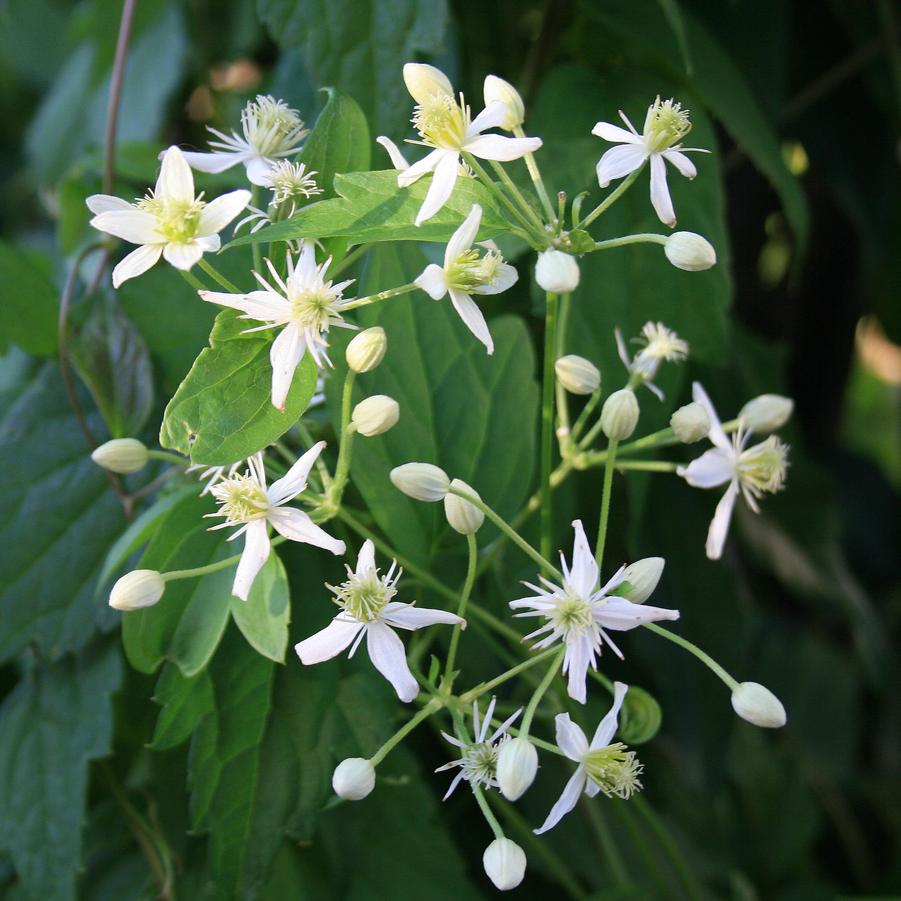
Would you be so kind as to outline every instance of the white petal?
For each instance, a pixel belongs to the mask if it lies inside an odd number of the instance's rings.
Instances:
[[[726,436],[719,417],[707,393],[700,382],[695,381],[692,387],[692,396],[694,401],[701,404],[707,413],[710,424],[708,436],[712,443],[718,447],[725,449],[730,449],[732,445]]]
[[[246,190],[237,190],[223,195],[213,200],[202,209],[199,220],[198,235],[212,235],[218,233],[227,225],[247,206],[251,198],[251,193]]]
[[[273,483],[267,492],[270,504],[274,506],[279,506],[292,499],[306,487],[307,478],[312,467],[326,445],[326,441],[319,441],[301,456],[295,462],[284,476]]]
[[[594,656],[590,642],[587,636],[578,636],[567,641],[566,652],[564,663],[568,675],[567,684],[567,694],[580,704],[586,703],[587,693],[587,671]]]
[[[375,550],[374,543],[368,538],[362,546],[358,554],[355,571],[355,575],[362,576],[368,573],[375,573],[376,568],[375,561]]]
[[[518,273],[515,267],[507,263],[503,263],[499,265],[495,275],[494,281],[490,284],[479,286],[473,292],[482,295],[494,295],[509,289],[514,284],[518,281]]]
[[[638,144],[642,142],[642,138],[625,129],[607,122],[599,122],[591,129],[593,134],[609,142],[615,143]]]
[[[274,528],[282,535],[292,541],[304,543],[325,549],[336,555],[341,555],[345,553],[346,547],[344,542],[332,537],[312,521],[308,514],[295,508],[287,507],[279,507],[269,511],[267,518]]]
[[[195,237],[194,242],[201,248],[204,253],[209,252],[218,252],[221,246],[221,241],[218,234],[210,235],[199,235]]]
[[[245,160],[245,165],[247,177],[252,184],[264,187],[269,187],[269,177],[272,161],[258,156],[255,156]]]
[[[666,168],[663,158],[658,154],[652,154],[650,162],[651,167],[650,186],[651,202],[661,222],[671,228],[677,223],[667,182]]]
[[[572,721],[568,713],[555,715],[556,742],[561,751],[570,759],[577,762],[581,761],[589,749],[587,737],[581,728]]]
[[[618,145],[607,150],[602,156],[597,164],[596,169],[598,181],[601,188],[606,188],[612,180],[624,177],[639,168],[647,158],[647,152],[642,144],[634,145]]]
[[[234,294],[206,291],[199,291],[200,298],[206,301],[241,311],[256,320],[281,324],[287,321],[290,315],[290,305],[285,298],[272,292],[256,291],[245,294]]]
[[[99,214],[90,221],[90,225],[99,230],[135,244],[149,244],[162,243],[166,239],[157,231],[158,219],[147,211],[131,208],[106,211]]]
[[[157,181],[154,193],[157,198],[175,200],[191,205],[195,200],[193,176],[190,167],[180,149],[174,145],[166,150],[162,158],[161,171]]]
[[[452,152],[443,152],[443,155],[435,167],[431,183],[415,220],[415,225],[418,226],[432,217],[442,208],[452,194],[458,176],[459,160],[459,155]]]
[[[435,149],[420,160],[414,163],[398,174],[398,187],[404,187],[408,186],[423,176],[434,171],[439,162],[448,154],[448,151],[440,149]]]
[[[315,251],[315,246],[313,242],[305,239],[302,243],[299,255],[293,272],[289,277],[289,284],[297,284],[300,288],[307,284],[319,275],[319,268],[316,262]]]
[[[608,712],[599,724],[593,737],[590,746],[590,750],[598,750],[610,744],[617,730],[619,713],[629,687],[622,682],[615,682],[613,704]]]
[[[310,665],[326,661],[333,658],[347,648],[364,627],[361,623],[346,619],[343,613],[335,617],[328,626],[306,639],[295,645],[295,651],[303,664]]]
[[[191,168],[205,173],[218,174],[244,161],[246,154],[238,152],[192,152],[182,151],[182,156]]]
[[[390,139],[384,136],[380,136],[376,138],[377,143],[384,147],[388,154],[394,168],[400,172],[409,169],[409,164],[395,143]]]
[[[493,340],[482,312],[470,296],[454,289],[449,290],[452,303],[455,309],[468,329],[485,345],[489,355],[493,353],[494,347]]]
[[[588,542],[581,520],[577,520],[572,523],[575,535],[573,550],[572,565],[568,580],[581,597],[588,598],[598,585],[599,572],[597,564]]]
[[[270,351],[270,359],[272,367],[272,385],[271,400],[273,405],[280,411],[284,411],[287,397],[291,386],[296,369],[305,353],[306,347],[303,335],[295,324],[291,321],[280,333],[273,342]]]
[[[237,569],[233,585],[232,594],[246,601],[254,581],[261,568],[265,565],[270,553],[270,541],[268,535],[268,527],[265,519],[260,519],[250,522],[244,532],[244,548]]]
[[[163,250],[163,244],[141,245],[121,260],[114,269],[112,275],[113,287],[117,288],[127,280],[141,275],[155,264],[159,259]]]
[[[419,689],[418,684],[409,670],[402,641],[386,624],[374,622],[367,625],[367,650],[374,666],[392,685],[401,701],[410,702],[417,696]]]
[[[717,447],[710,449],[694,460],[687,467],[680,467],[677,471],[692,487],[707,488],[716,487],[732,480],[735,476],[735,463],[731,450],[725,450]]]
[[[691,179],[695,178],[697,174],[697,170],[693,162],[681,152],[674,150],[669,150],[662,153],[663,157],[672,164],[682,175]]]
[[[506,104],[499,100],[495,100],[488,104],[472,121],[467,131],[467,138],[474,137],[483,131],[501,126],[506,118],[508,110]]]
[[[733,481],[729,486],[717,506],[714,517],[710,525],[706,542],[706,554],[709,559],[715,560],[720,558],[727,535],[735,502],[739,490],[738,481]]]
[[[465,622],[458,615],[449,612],[437,609],[419,607],[415,605],[397,602],[392,602],[387,605],[382,614],[384,621],[393,626],[409,630],[414,630],[436,624],[446,624],[455,625]]]
[[[471,247],[475,240],[480,225],[482,214],[482,209],[478,204],[474,204],[470,212],[462,223],[453,234],[447,244],[445,255],[445,267],[455,263],[460,256]]]
[[[436,264],[429,264],[426,268],[414,281],[415,284],[429,295],[433,300],[439,300],[444,297],[447,292],[447,287],[444,269]]]
[[[595,618],[602,628],[617,631],[628,631],[646,623],[662,620],[669,620],[673,621],[679,619],[680,614],[678,610],[669,609],[634,603],[623,598],[611,597],[602,605],[595,609]]]
[[[111,195],[101,194],[95,194],[86,198],[86,204],[91,212],[96,215],[104,212],[108,212],[116,210],[129,210],[133,209],[132,204],[120,198]]]
[[[177,269],[185,271],[189,270],[196,264],[203,254],[203,247],[199,244],[193,241],[188,243],[170,243],[166,244],[163,250],[163,255],[166,260]]]
[[[568,813],[574,809],[586,785],[587,777],[584,767],[579,766],[570,778],[559,798],[550,811],[543,825],[539,829],[534,830],[535,834],[541,834],[551,829]]]
[[[512,138],[499,135],[482,135],[466,142],[463,149],[475,156],[482,159],[498,161],[510,161],[522,158],[528,153],[535,153],[542,145],[541,138]]]

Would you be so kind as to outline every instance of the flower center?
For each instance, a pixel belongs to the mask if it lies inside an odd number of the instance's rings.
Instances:
[[[668,149],[683,139],[691,129],[689,111],[681,109],[681,104],[672,100],[661,101],[658,96],[653,106],[649,109],[644,126],[644,137],[646,145],[651,152],[658,152]]]
[[[297,110],[290,108],[287,104],[268,95],[258,95],[255,100],[248,103],[241,114],[242,127],[246,140],[259,155],[265,157],[274,157],[284,155],[297,149],[294,145],[309,133]]]
[[[643,766],[636,757],[635,752],[627,750],[627,746],[619,741],[599,750],[591,751],[584,757],[583,762],[589,777],[607,797],[616,796],[627,799],[636,791],[640,791],[643,787],[639,777],[643,770]]]
[[[335,603],[344,608],[351,617],[358,622],[372,622],[378,620],[385,607],[397,593],[395,588],[375,572],[368,573],[362,576],[355,575],[348,569],[351,578],[337,587],[328,586],[336,596]]]
[[[774,493],[783,488],[788,464],[787,459],[788,447],[775,436],[770,436],[767,440],[744,451],[739,456],[737,468],[739,476],[743,484],[750,488],[753,493],[758,494],[764,492]]]
[[[591,628],[595,622],[591,605],[580,597],[567,596],[557,600],[556,604],[550,613],[549,617],[554,626],[565,635],[575,632],[583,632]]]
[[[490,784],[496,777],[498,754],[498,747],[488,742],[482,742],[469,746],[463,753],[463,762],[462,766],[466,780],[472,784]]]
[[[436,92],[425,102],[415,107],[412,123],[426,144],[438,148],[457,150],[462,148],[470,121],[468,108],[463,105],[463,96],[460,104],[451,96],[442,92]]]
[[[292,312],[292,318],[301,328],[314,330],[321,333],[329,330],[330,325],[344,321],[337,309],[337,296],[328,283],[320,287],[298,291],[290,297]]]
[[[225,479],[212,487],[211,492],[221,506],[220,511],[226,518],[229,523],[245,523],[264,517],[269,508],[269,502],[266,492],[253,476],[245,473]]]
[[[634,358],[631,369],[649,379],[653,379],[657,372],[661,361],[678,362],[685,359],[688,355],[689,348],[687,342],[679,338],[675,332],[667,328],[661,323],[647,323],[642,330],[642,336],[638,341],[646,344]]]
[[[446,279],[448,287],[467,293],[471,293],[478,288],[485,285],[491,285],[497,278],[500,267],[503,263],[503,258],[497,250],[488,250],[484,255],[480,256],[480,251],[475,248],[470,248],[458,257],[446,270]]]
[[[155,197],[152,192],[136,203],[138,208],[150,213],[157,219],[157,231],[171,243],[187,243],[195,237],[205,202],[199,197],[190,202],[168,198]]]
[[[300,197],[307,199],[322,192],[315,179],[316,172],[306,170],[305,164],[299,164],[286,160],[279,160],[272,164],[266,180],[273,193],[271,205],[278,205]]]

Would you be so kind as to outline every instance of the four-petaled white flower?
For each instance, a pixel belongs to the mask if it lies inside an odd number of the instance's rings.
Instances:
[[[114,196],[101,194],[89,196],[85,202],[95,217],[89,222],[94,228],[140,246],[125,257],[113,270],[113,285],[117,288],[125,281],[140,275],[152,267],[162,255],[170,264],[181,270],[189,270],[201,257],[204,252],[214,252],[220,249],[219,233],[247,206],[251,196],[249,191],[239,190],[225,194],[208,203],[195,194],[192,173],[180,150],[173,146],[163,153],[161,170],[155,188],[142,199],[133,204]]]
[[[495,134],[483,135],[484,131],[501,126],[507,117],[507,106],[501,101],[492,102],[474,120],[461,93],[458,103],[449,80],[436,68],[420,64],[405,64],[404,79],[408,90],[416,103],[412,121],[422,140],[409,142],[418,143],[431,149],[427,155],[398,174],[398,185],[405,188],[428,173],[434,173],[432,182],[415,220],[417,226],[434,216],[448,200],[458,177],[462,153],[468,153],[483,160],[512,161],[540,148],[543,142],[538,138],[513,138]],[[390,144],[382,142],[395,159]]]
[[[380,575],[375,563],[374,546],[371,540],[366,540],[359,553],[355,571],[347,567],[348,579],[339,586],[327,586],[335,595],[335,603],[342,609],[326,628],[295,645],[295,650],[303,664],[310,665],[331,659],[350,646],[349,656],[353,655],[365,636],[369,656],[374,666],[392,685],[401,701],[410,702],[416,697],[419,689],[406,661],[404,645],[392,627],[408,630],[414,630],[434,624],[466,624],[459,616],[442,610],[425,608],[392,600],[397,593],[396,584],[403,570],[397,570],[395,560],[384,577]]]
[[[295,154],[301,150],[300,142],[309,133],[297,111],[269,95],[257,95],[256,99],[247,103],[241,114],[242,135],[233,130],[229,135],[208,126],[208,130],[219,140],[208,142],[214,152],[184,152],[190,166],[199,171],[210,173],[220,173],[240,163],[245,166],[248,180],[253,184],[266,186],[271,165],[278,160]]]
[[[640,337],[632,340],[636,343],[642,345],[634,357],[630,356],[619,327],[615,329],[615,337],[619,356],[628,371],[645,385],[660,399],[664,400],[664,395],[660,388],[653,383],[661,362],[681,362],[687,358],[689,350],[687,342],[679,338],[676,332],[668,328],[661,322],[647,322],[642,328]]]
[[[314,248],[312,242],[304,242],[296,265],[287,254],[287,278],[283,281],[270,260],[266,260],[271,276],[282,292],[277,290],[258,273],[253,273],[264,289],[243,294],[232,294],[201,290],[199,294],[203,300],[242,311],[245,315],[241,318],[257,320],[268,324],[247,331],[283,327],[271,346],[270,359],[273,369],[272,404],[283,411],[296,368],[307,350],[320,368],[325,364],[331,365],[327,355],[327,335],[330,327],[358,328],[343,320],[342,311],[350,301],[342,297],[342,291],[354,281],[348,280],[334,284],[325,277],[331,258],[320,266],[316,264]]]
[[[460,770],[455,776],[442,800],[447,800],[463,779],[473,787],[498,788],[497,769],[499,749],[510,737],[506,730],[512,725],[522,712],[521,708],[509,717],[489,735],[496,699],[492,698],[480,723],[479,706],[477,700],[473,702],[473,741],[467,742],[442,731],[443,737],[451,744],[461,750],[461,757],[437,768],[434,772],[440,772],[455,768]]]
[[[211,488],[211,492],[220,505],[219,512],[207,516],[224,517],[225,521],[211,529],[241,527],[227,540],[233,540],[243,534],[245,538],[244,547],[237,569],[232,594],[246,601],[255,578],[268,559],[270,552],[269,525],[287,539],[316,546],[341,556],[345,551],[345,543],[329,535],[312,521],[308,514],[298,509],[284,506],[306,489],[306,480],[311,468],[325,446],[325,442],[319,442],[297,460],[283,477],[267,488],[262,453],[247,459],[248,472],[223,479]]]
[[[698,174],[695,166],[684,152],[710,152],[699,148],[685,148],[679,143],[691,129],[689,113],[671,99],[662,102],[659,96],[648,110],[642,134],[638,132],[624,113],[619,112],[629,131],[608,122],[598,122],[592,130],[593,134],[618,145],[606,151],[597,164],[597,175],[600,187],[605,188],[611,181],[628,175],[650,160],[650,194],[652,204],[661,222],[671,227],[675,227],[676,219],[667,182],[665,161],[669,162],[684,176],[692,179]]]
[[[477,203],[447,244],[443,267],[433,264],[428,265],[421,275],[415,279],[415,284],[437,301],[449,294],[454,307],[466,326],[486,347],[489,354],[493,353],[494,345],[483,314],[472,298],[471,294],[492,295],[507,290],[517,281],[518,273],[514,267],[506,263],[495,245],[488,243],[484,254],[473,247],[482,216],[482,209]]]
[[[544,823],[535,833],[542,834],[552,828],[575,807],[582,793],[594,798],[600,792],[609,797],[628,798],[642,787],[639,777],[643,769],[635,754],[620,742],[611,743],[618,726],[618,715],[628,689],[627,685],[615,681],[613,706],[601,721],[590,743],[581,728],[572,722],[568,714],[560,714],[555,717],[557,745],[568,758],[578,763],[578,767],[567,783]]]
[[[720,559],[726,538],[736,498],[740,492],[746,503],[756,513],[760,512],[756,500],[764,493],[775,493],[783,488],[786,476],[788,447],[775,436],[746,449],[748,439],[752,433],[740,426],[730,441],[706,392],[696,381],[693,385],[693,399],[706,410],[710,424],[708,436],[714,447],[677,471],[692,487],[711,488],[729,483],[726,491],[718,504],[709,528],[706,544],[706,554],[709,559]]]
[[[624,566],[603,586],[598,588],[599,568],[589,547],[581,521],[573,521],[575,536],[571,570],[568,566],[561,551],[562,587],[539,575],[544,587],[524,582],[536,595],[510,601],[510,608],[527,610],[516,617],[545,617],[546,623],[523,640],[545,635],[533,646],[533,650],[542,650],[560,641],[565,645],[565,653],[562,670],[568,674],[568,695],[581,703],[585,703],[588,666],[596,669],[596,655],[601,653],[603,641],[622,659],[623,655],[606,631],[627,631],[652,621],[679,619],[679,611],[635,603],[611,593],[624,579]]]

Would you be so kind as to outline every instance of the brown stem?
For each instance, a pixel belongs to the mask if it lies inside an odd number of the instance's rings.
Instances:
[[[111,79],[106,121],[104,153],[103,193],[111,193],[115,174],[115,150],[118,120],[128,46],[137,0],[124,0]]]

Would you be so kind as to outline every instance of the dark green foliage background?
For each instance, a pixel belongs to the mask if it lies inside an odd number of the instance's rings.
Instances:
[[[701,275],[673,270],[656,247],[640,246],[587,257],[567,323],[566,349],[597,361],[608,387],[621,380],[611,333],[661,319],[691,342],[691,363],[662,374],[666,403],[642,397],[642,430],[660,428],[700,377],[727,416],[757,392],[786,392],[797,400],[788,491],[765,502],[763,516],[739,515],[723,562],[707,562],[702,543],[715,498],[664,475],[617,480],[608,559],[663,555],[668,566],[655,603],[682,609],[681,630],[738,675],[770,684],[789,708],[788,728],[765,734],[733,716],[724,688],[692,659],[637,633],[626,637],[627,664],[604,657],[606,674],[646,687],[664,707],[662,730],[642,751],[647,806],[597,802],[598,821],[577,812],[545,840],[570,877],[526,843],[568,773],[548,759],[510,835],[527,846],[530,870],[519,897],[807,899],[897,897],[901,891],[901,747],[895,648],[899,617],[899,384],[881,380],[854,355],[854,330],[863,315],[901,344],[898,149],[901,101],[901,15],[887,0],[733,0],[504,0],[491,4],[469,0],[146,0],[138,3],[119,122],[116,193],[131,198],[153,182],[159,149],[173,142],[202,146],[205,122],[228,129],[252,90],[270,91],[300,108],[311,123],[332,98],[304,158],[323,173],[330,204],[318,226],[325,230],[362,204],[379,207],[384,176],[332,175],[389,166],[374,136],[408,137],[409,102],[400,67],[413,58],[440,65],[476,107],[486,72],[511,79],[527,98],[527,130],[546,139],[538,160],[552,189],[598,194],[593,167],[604,146],[589,129],[623,108],[636,123],[655,94],[680,98],[693,110],[691,145],[712,148],[693,183],[670,175],[680,227],[707,235],[717,247],[719,266]],[[83,199],[100,188],[104,120],[121,5],[117,0],[9,0],[0,7],[0,608],[0,896],[20,901],[152,899],[164,888],[176,899],[463,899],[492,897],[480,860],[490,836],[465,790],[441,805],[445,780],[430,774],[450,753],[436,733],[424,728],[387,760],[377,789],[363,804],[333,804],[328,780],[337,759],[372,752],[403,720],[393,694],[362,660],[301,668],[289,647],[332,615],[322,583],[341,577],[341,562],[306,548],[283,546],[245,608],[228,602],[228,576],[177,584],[158,608],[121,619],[106,607],[104,588],[140,556],[148,566],[195,566],[224,553],[220,536],[196,526],[209,505],[179,481],[164,502],[129,527],[104,475],[93,465],[62,388],[56,357],[58,294],[75,256],[92,238]],[[412,294],[358,316],[387,329],[389,357],[358,389],[398,397],[403,418],[385,437],[357,442],[350,501],[408,557],[453,587],[462,581],[463,549],[436,507],[409,502],[387,483],[387,469],[411,458],[438,462],[510,516],[534,489],[542,303],[522,279],[513,291],[484,301],[498,351],[488,359],[445,303]],[[208,339],[217,309],[201,303],[171,269],[160,266],[113,294],[106,283],[74,307],[72,356],[92,428],[102,436],[136,435],[154,444],[164,408]],[[414,239],[440,240],[462,215],[448,212],[418,234],[410,228],[413,191],[392,208],[392,230],[355,271],[361,293],[409,281],[436,250]],[[597,470],[574,477],[555,496],[555,545],[567,546],[574,516],[593,522],[599,495]],[[657,229],[643,179],[601,220],[599,238]],[[498,614],[532,566],[509,550],[475,588],[478,601]],[[504,647],[484,648],[473,635],[460,650],[465,682],[473,683],[505,666]],[[246,59],[260,75],[259,88],[212,88],[217,65]],[[331,438],[341,389],[335,377],[311,426]],[[250,255],[243,246],[218,258],[230,278],[246,278]],[[610,830],[623,856],[621,870],[610,866],[597,830]],[[404,594],[436,606],[444,600],[409,579]],[[523,277],[534,264],[521,245],[508,244]],[[785,162],[800,145],[810,164],[795,176]],[[213,194],[240,177],[230,172],[201,182]],[[298,410],[313,387],[309,371],[295,397]],[[267,407],[258,434],[281,429]],[[231,341],[227,313],[217,334]]]

